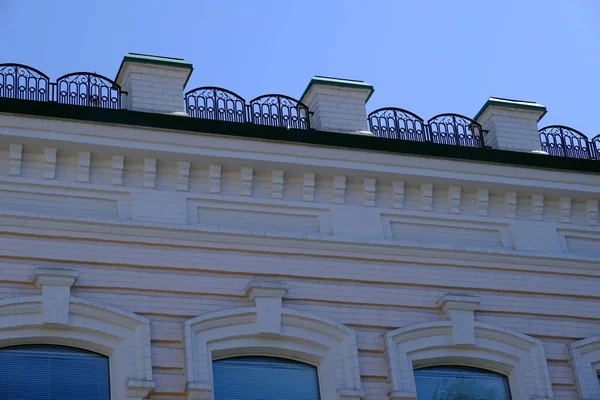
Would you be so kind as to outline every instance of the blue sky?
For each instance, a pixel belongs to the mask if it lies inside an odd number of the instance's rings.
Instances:
[[[472,117],[490,96],[539,101],[550,110],[540,125],[562,124],[574,127],[590,137],[600,133],[600,100],[600,0],[301,0],[105,0],[101,1],[69,0],[0,0],[0,62],[18,62],[38,68],[53,78],[73,71],[92,71],[114,78],[123,56],[128,52],[180,57],[193,63],[195,69],[187,89],[207,85],[222,86],[248,98],[268,93],[281,93],[299,98],[313,74],[364,80],[375,86],[375,93],[367,105],[367,111],[386,106],[404,107],[426,119],[441,112],[456,112]]]

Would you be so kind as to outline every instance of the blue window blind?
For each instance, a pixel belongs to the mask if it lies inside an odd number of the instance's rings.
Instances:
[[[457,366],[439,366],[419,369],[415,370],[414,373],[418,400],[510,400],[511,398],[508,380],[506,376],[493,372],[479,369]]]
[[[215,400],[320,400],[317,368],[313,366],[287,359],[267,357],[238,357],[213,361],[213,376]]]
[[[110,400],[108,357],[91,352],[75,348],[63,346],[39,345],[26,345],[0,348],[0,399],[5,400]]]

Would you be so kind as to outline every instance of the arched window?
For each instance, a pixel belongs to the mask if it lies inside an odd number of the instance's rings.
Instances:
[[[0,398],[4,399],[51,400],[109,400],[110,396],[109,377],[109,358],[103,355],[73,347],[49,345],[24,345],[0,348]]]
[[[414,371],[417,395],[417,400],[511,400],[508,378],[501,374],[486,370],[461,366],[452,366],[435,366],[418,369]]]
[[[71,296],[70,289],[78,277],[77,271],[63,269],[37,268],[33,276],[33,282],[43,295],[0,299],[0,382],[0,399],[21,400],[97,400],[143,400],[155,386],[152,380],[152,367],[149,319],[109,305],[101,304]],[[30,359],[43,359],[47,366],[55,361],[59,365],[40,372],[43,363],[23,369],[27,386],[33,389],[42,384],[38,375],[57,373],[49,377],[53,387],[57,381],[77,385],[77,397],[57,396],[39,398],[21,393],[17,396],[5,395],[4,391],[11,387],[11,379],[4,380],[18,369],[9,365],[11,359],[13,364],[26,364],[14,360],[19,358]],[[94,359],[98,369],[95,373],[99,376],[101,370],[109,377],[105,382],[109,395],[100,398],[102,390],[88,395],[86,384],[93,382],[78,363],[84,364]],[[70,365],[77,365],[74,373],[60,369]]]
[[[458,365],[471,367],[469,376],[463,368],[460,376],[468,377],[472,380],[483,382],[484,373],[473,368],[482,368],[488,378],[493,376],[508,384],[503,386],[510,395],[496,399],[553,399],[550,377],[542,342],[529,336],[500,327],[475,321],[474,312],[479,303],[478,297],[462,294],[446,294],[437,303],[447,319],[443,321],[428,322],[407,326],[387,333],[385,339],[392,392],[389,396],[393,399],[430,400],[497,400],[493,397],[452,396],[432,397],[435,393],[419,394],[419,381],[416,374],[425,374],[429,367],[439,375],[444,371],[440,366]]]
[[[288,289],[288,285],[278,282],[265,282],[251,281],[246,290],[246,294],[254,306],[208,313],[187,321],[184,326],[187,385],[187,395],[190,400],[274,399],[313,400],[357,400],[364,396],[361,385],[355,332],[345,326],[318,316],[282,307],[282,298]],[[240,397],[217,391],[222,390],[233,390],[238,383],[243,384],[244,396]],[[249,395],[248,386],[249,381],[254,385],[259,385],[255,396]],[[306,397],[298,397],[300,392]],[[275,393],[268,390],[280,390]]]
[[[261,357],[247,356],[215,360],[213,364],[214,400],[242,399],[247,400],[283,400],[287,399],[300,400],[320,400],[317,368],[311,365],[288,359],[269,357]]]

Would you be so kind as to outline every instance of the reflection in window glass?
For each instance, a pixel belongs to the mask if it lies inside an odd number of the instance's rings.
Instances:
[[[0,399],[25,400],[109,400],[109,361],[108,357],[95,353],[71,347],[44,345],[26,345],[0,348]]]
[[[506,376],[493,372],[479,369],[457,366],[438,366],[418,369],[414,371],[418,400],[510,400],[511,398],[508,380]]]
[[[317,367],[287,359],[268,357],[238,357],[213,361],[214,400],[320,400]]]

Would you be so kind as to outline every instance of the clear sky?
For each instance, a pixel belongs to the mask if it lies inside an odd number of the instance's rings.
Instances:
[[[375,93],[367,105],[367,111],[386,106],[406,108],[426,119],[443,112],[456,112],[473,117],[489,96],[538,101],[550,110],[540,125],[562,124],[574,127],[591,137],[600,133],[600,0],[186,0],[0,0],[0,62],[18,62],[38,68],[52,78],[74,71],[92,71],[114,78],[123,56],[128,52],[180,57],[194,64],[194,72],[186,89],[208,85],[220,86],[234,91],[248,99],[267,93],[282,93],[298,98],[314,74],[364,80],[375,87]]]

